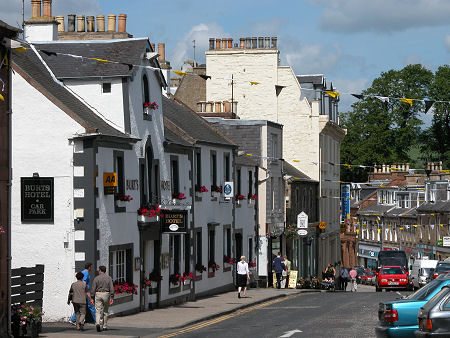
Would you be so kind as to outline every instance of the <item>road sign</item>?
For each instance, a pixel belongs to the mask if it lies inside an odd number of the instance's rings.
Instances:
[[[306,236],[308,232],[306,231],[308,230],[301,229],[296,232],[301,236]]]
[[[443,246],[445,247],[449,247],[450,245],[450,236],[446,236],[442,238],[443,240]]]
[[[305,212],[301,212],[297,217],[297,228],[300,229],[307,229],[308,227],[308,216]]]
[[[226,198],[230,198],[233,197],[234,193],[234,186],[233,182],[225,182],[223,188],[224,197]]]

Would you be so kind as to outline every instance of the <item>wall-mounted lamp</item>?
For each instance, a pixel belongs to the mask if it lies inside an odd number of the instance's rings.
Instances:
[[[39,173],[38,172],[34,172],[33,174],[33,178],[39,178]]]

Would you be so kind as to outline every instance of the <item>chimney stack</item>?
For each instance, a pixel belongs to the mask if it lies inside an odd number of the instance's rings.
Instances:
[[[85,32],[85,16],[83,15],[77,15],[77,32]]]
[[[97,20],[97,31],[100,32],[105,32],[105,16],[103,15],[98,15],[96,16]]]
[[[95,32],[95,20],[94,16],[88,16],[86,17],[87,23],[87,32]]]
[[[158,55],[159,53],[158,61],[160,62],[164,62],[165,60],[165,44],[163,43],[158,43]]]
[[[65,23],[64,19],[65,20],[64,16],[56,16],[56,21],[59,23],[58,28],[58,32],[65,32]]]
[[[43,17],[52,17],[52,0],[42,0],[43,6]]]
[[[230,38],[228,40],[228,48],[233,48],[233,40],[234,39]]]
[[[115,32],[116,30],[116,15],[112,14],[110,14],[108,15],[107,30],[109,32]]]
[[[118,25],[118,32],[121,33],[127,32],[126,31],[126,27],[127,15],[125,14],[119,14],[118,19],[119,20]]]
[[[31,0],[31,17],[32,19],[41,17],[41,0]]]

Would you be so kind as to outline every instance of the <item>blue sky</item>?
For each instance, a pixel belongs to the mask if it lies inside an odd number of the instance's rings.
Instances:
[[[410,63],[420,63],[434,71],[439,65],[450,64],[450,0],[286,0],[282,1],[256,0],[227,1],[209,0],[184,0],[162,1],[139,0],[53,0],[53,15],[82,14],[89,15],[126,13],[128,17],[127,31],[137,37],[148,36],[153,43],[166,42],[166,57],[177,70],[184,60],[193,58],[192,40],[196,40],[196,61],[200,63],[205,61],[204,52],[208,45],[208,38],[232,37],[236,43],[240,37],[265,36],[278,36],[281,64],[292,66],[296,74],[323,74],[342,92],[358,92],[370,86],[372,80],[382,72],[391,69],[399,69]],[[21,21],[21,0],[1,0],[4,5],[0,10],[0,19],[15,26]],[[355,99],[347,95],[341,95],[340,111],[346,110]],[[30,0],[25,0],[25,19],[30,17]]]

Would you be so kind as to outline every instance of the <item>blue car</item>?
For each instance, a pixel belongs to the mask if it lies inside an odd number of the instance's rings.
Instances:
[[[378,312],[379,324],[375,329],[377,337],[414,337],[414,331],[418,330],[419,327],[417,318],[420,308],[446,285],[450,285],[450,274],[446,274],[440,276],[417,291],[404,299],[380,303]]]

